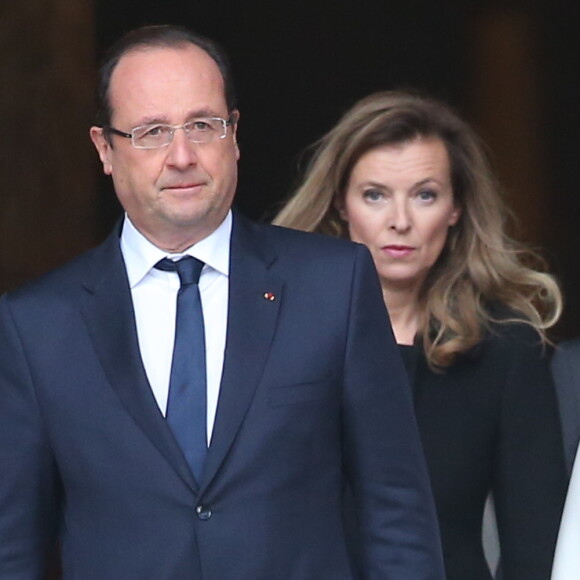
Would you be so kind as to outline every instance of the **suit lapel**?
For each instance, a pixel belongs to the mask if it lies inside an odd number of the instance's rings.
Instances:
[[[146,376],[141,359],[136,330],[133,307],[127,276],[119,244],[118,229],[94,252],[95,259],[91,263],[83,284],[86,291],[83,297],[82,312],[96,351],[110,383],[130,415],[185,482],[196,492],[197,485],[169,428],[157,405]]]
[[[260,232],[260,227],[235,214],[231,245],[228,318],[227,336],[223,371],[215,423],[202,481],[202,490],[209,485],[227,454],[240,428],[259,382],[267,359],[275,328],[282,295],[282,282],[268,270],[276,256]]]

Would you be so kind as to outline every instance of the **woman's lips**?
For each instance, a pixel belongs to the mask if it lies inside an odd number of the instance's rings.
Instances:
[[[382,248],[385,253],[392,257],[397,258],[402,258],[407,256],[414,252],[415,248],[410,246],[400,245],[387,245]]]

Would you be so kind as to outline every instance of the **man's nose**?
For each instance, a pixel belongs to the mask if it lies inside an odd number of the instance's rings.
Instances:
[[[180,169],[184,169],[196,163],[198,159],[196,145],[188,138],[186,132],[181,128],[174,130],[173,138],[171,142],[168,146],[167,155],[167,164]]]

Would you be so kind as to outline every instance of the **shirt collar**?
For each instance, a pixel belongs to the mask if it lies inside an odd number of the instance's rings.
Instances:
[[[202,261],[211,268],[226,276],[229,276],[229,265],[230,243],[232,224],[232,214],[230,210],[218,228],[208,236],[179,254],[171,254],[159,248],[150,242],[132,223],[129,217],[125,214],[120,243],[127,271],[130,287],[133,288],[142,281],[158,261],[165,257],[175,259],[186,255],[190,255]]]

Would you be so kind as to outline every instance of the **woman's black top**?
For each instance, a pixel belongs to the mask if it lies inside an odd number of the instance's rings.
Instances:
[[[489,492],[493,492],[498,523],[504,580],[549,580],[551,567],[567,482],[556,397],[550,373],[548,356],[536,332],[524,323],[496,324],[484,341],[470,352],[460,356],[452,366],[439,373],[430,369],[419,345],[400,347],[411,381],[418,424],[423,443],[438,513],[448,580],[491,580],[484,556],[481,535],[484,505]]]

